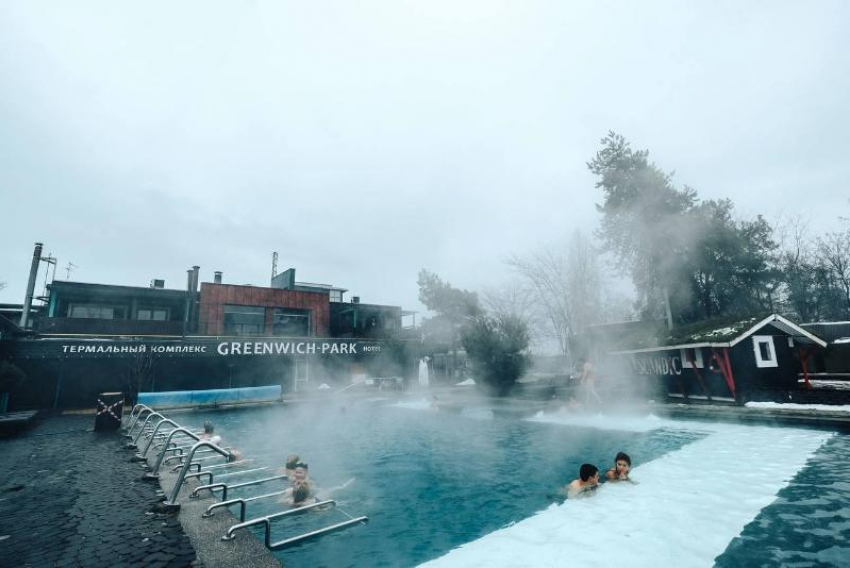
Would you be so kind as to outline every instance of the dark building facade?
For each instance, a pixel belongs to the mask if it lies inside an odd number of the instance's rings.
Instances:
[[[209,283],[202,283],[201,288],[199,310],[199,333],[203,335],[226,336],[308,336],[331,337],[329,293]]]
[[[36,331],[46,334],[140,335],[180,336],[187,332],[188,318],[194,294],[187,290],[174,290],[155,287],[135,287],[58,281],[54,281],[49,287],[48,311],[44,316],[36,318]]]
[[[611,352],[605,366],[609,372],[615,371],[645,382],[645,386],[659,396],[678,400],[741,403],[753,400],[787,401],[792,394],[811,390],[810,375],[823,366],[823,355],[827,342],[783,317],[775,314],[762,318],[753,318],[718,326],[709,325],[673,338],[666,345]]]
[[[292,268],[269,287],[223,284],[218,272],[214,282],[199,283],[199,266],[188,271],[186,290],[165,289],[161,280],[152,281],[150,288],[60,281],[50,283],[46,306],[30,312],[36,314],[31,329],[22,330],[10,320],[0,331],[0,359],[17,367],[26,374],[26,382],[12,385],[0,383],[0,392],[11,392],[10,409],[89,407],[99,391],[123,391],[132,400],[137,392],[280,385],[284,393],[326,385],[349,385],[353,377],[397,375],[413,367],[414,354],[403,341],[382,342],[401,328],[402,309],[396,307],[343,302],[344,289],[326,285],[295,282]],[[332,313],[351,315],[351,326],[332,326]]]

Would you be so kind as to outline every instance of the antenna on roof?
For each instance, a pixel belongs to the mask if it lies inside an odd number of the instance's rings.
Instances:
[[[273,251],[272,256],[272,269],[271,276],[272,280],[276,277],[277,273],[278,253]]]
[[[45,271],[44,280],[44,284],[41,299],[46,298],[47,294],[48,279],[51,283],[55,278],[55,273],[57,262],[57,258],[53,257],[50,251],[46,257],[41,257],[40,260],[48,264],[48,270]],[[53,272],[52,277],[49,277],[49,265],[53,264]]]
[[[70,274],[73,270],[77,268],[78,266],[73,263],[69,261],[67,266],[64,268],[66,271],[66,280],[70,280]]]

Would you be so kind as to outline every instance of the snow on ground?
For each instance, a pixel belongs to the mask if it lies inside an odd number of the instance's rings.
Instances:
[[[614,424],[623,429],[645,431],[673,425],[677,429],[695,429],[709,433],[706,437],[633,469],[632,477],[638,484],[605,484],[594,497],[551,506],[529,518],[466,544],[424,565],[431,567],[457,567],[598,566],[607,568],[619,564],[635,567],[678,566],[713,566],[714,560],[761,510],[775,500],[777,494],[804,465],[807,460],[832,434],[819,431],[700,422],[671,421],[655,417],[627,419],[562,415],[538,415],[534,420],[577,426],[606,427]]]
[[[418,410],[430,410],[432,406],[431,402],[427,399],[422,399],[406,401],[401,401],[394,405],[395,406],[400,408],[404,408]]]
[[[682,423],[660,418],[654,415],[650,415],[646,417],[630,416],[605,416],[601,414],[586,414],[578,412],[573,412],[564,408],[559,411],[553,412],[539,412],[528,421],[552,423],[563,425],[585,427],[606,430],[637,432],[647,432],[665,427],[680,428]]]
[[[850,405],[809,404],[787,403],[763,402],[747,402],[744,406],[751,408],[764,408],[786,410],[812,410],[838,412],[850,412]]]

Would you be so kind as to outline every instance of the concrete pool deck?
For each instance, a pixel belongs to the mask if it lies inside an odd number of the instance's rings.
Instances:
[[[94,415],[46,417],[15,437],[0,439],[0,559],[1,566],[202,566],[193,547],[176,517],[151,512],[152,505],[160,499],[156,486],[140,481],[142,470],[138,464],[130,463],[128,452],[123,448],[124,440],[118,433],[93,433]]]

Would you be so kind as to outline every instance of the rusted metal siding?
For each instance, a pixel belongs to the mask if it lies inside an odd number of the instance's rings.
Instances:
[[[226,284],[202,283],[201,288],[199,314],[199,333],[203,335],[224,335],[224,305],[261,306],[267,308],[288,308],[309,310],[311,321],[311,335],[322,337],[329,337],[330,325],[330,314],[329,295],[324,293],[245,286]],[[265,335],[272,335],[273,310],[267,309],[265,315]]]

